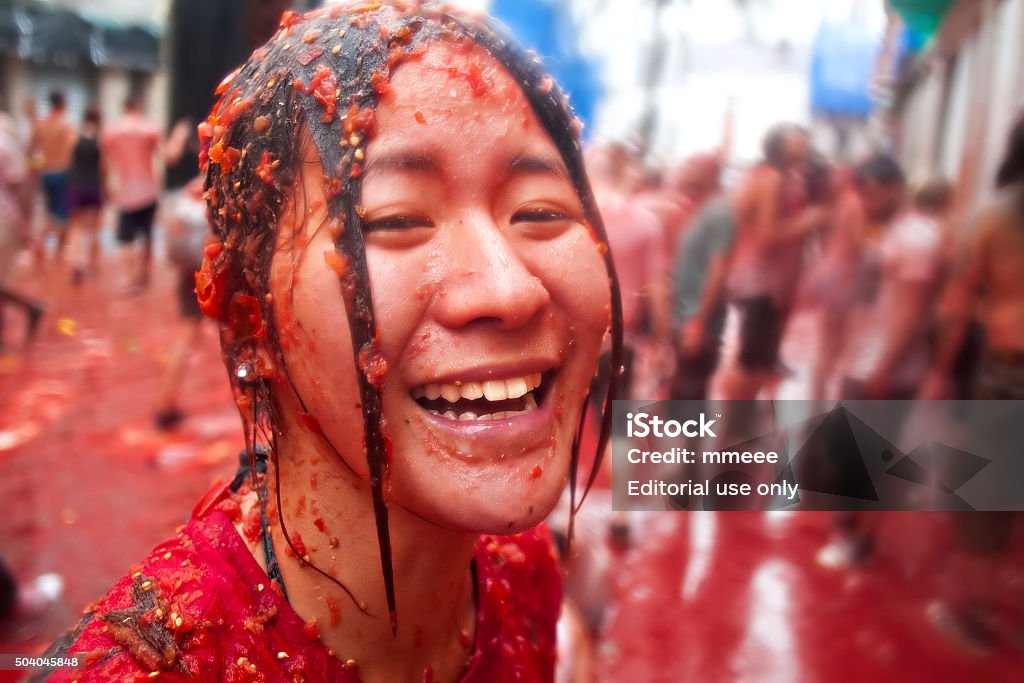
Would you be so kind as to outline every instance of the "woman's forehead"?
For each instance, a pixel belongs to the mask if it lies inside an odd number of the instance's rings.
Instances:
[[[516,160],[528,160],[535,166],[558,169],[557,175],[567,177],[568,173],[556,147],[537,117],[524,93],[505,67],[478,45],[468,49],[441,40],[428,47],[427,53],[397,68],[390,83],[390,90],[382,96],[376,112],[376,132],[367,150],[366,179],[382,168],[419,168],[448,166],[446,173],[469,183],[507,174],[510,164],[520,167]]]
[[[405,58],[392,73],[388,89],[381,97],[380,104],[398,108],[410,106],[447,111],[453,102],[470,103],[481,109],[487,107],[521,111],[528,107],[527,99],[518,85],[502,64],[481,46],[466,40],[434,40]]]

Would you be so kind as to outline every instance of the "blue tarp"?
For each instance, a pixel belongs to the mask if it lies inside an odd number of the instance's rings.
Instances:
[[[587,125],[585,130],[589,129],[594,120],[597,104],[603,91],[595,64],[581,54],[576,31],[563,3],[552,0],[495,0],[489,11],[492,15],[508,26],[521,44],[539,54],[548,70],[569,95],[570,102],[575,112]]]
[[[870,91],[882,42],[882,37],[864,27],[848,24],[826,24],[820,27],[813,50],[810,78],[811,111],[815,114],[835,115],[862,118],[867,118],[872,112],[874,107]]]

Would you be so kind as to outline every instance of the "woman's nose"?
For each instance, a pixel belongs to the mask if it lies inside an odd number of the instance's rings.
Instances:
[[[526,324],[550,302],[550,295],[540,278],[531,272],[512,240],[504,234],[489,216],[462,221],[452,233],[451,260],[435,303],[435,315],[442,324],[452,329],[478,322],[492,322],[502,329],[514,329]]]

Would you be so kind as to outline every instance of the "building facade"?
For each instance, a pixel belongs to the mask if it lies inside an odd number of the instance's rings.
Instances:
[[[141,96],[151,114],[160,120],[166,107],[162,73],[160,69],[160,35],[163,27],[157,9],[161,3],[126,2],[122,0],[61,1],[0,4],[0,56],[3,78],[1,95],[12,113],[23,116],[28,102],[33,102],[38,116],[45,116],[49,109],[49,92],[64,92],[72,120],[78,121],[89,103],[98,106],[105,121],[119,117],[125,99],[131,94]]]
[[[995,176],[1010,127],[1024,104],[1024,0],[961,0],[948,8],[930,44],[905,73],[897,87],[894,105],[894,128],[897,151],[912,178],[940,175],[955,182],[957,190],[957,207],[962,216],[968,217],[993,194]]]

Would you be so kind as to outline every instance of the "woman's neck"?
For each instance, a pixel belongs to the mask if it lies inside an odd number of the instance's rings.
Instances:
[[[315,620],[321,640],[343,660],[353,659],[363,681],[422,680],[428,667],[434,680],[457,680],[470,653],[475,625],[474,589],[471,565],[476,536],[449,531],[414,516],[395,504],[388,508],[399,632],[393,636],[387,605],[369,485],[343,465],[318,439],[305,433],[300,438],[281,440],[276,462],[281,463],[280,482],[284,525],[295,549],[306,556],[310,563],[344,585],[354,597],[355,602],[337,584],[300,560],[285,539],[271,486],[270,529],[291,606],[306,620]]]

